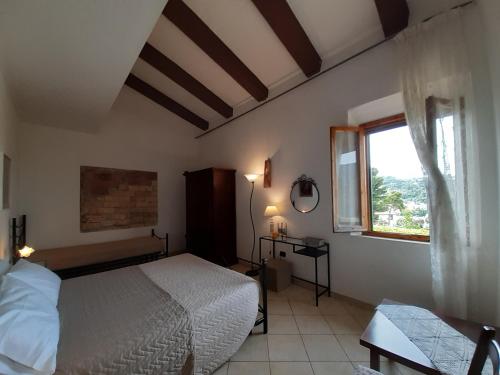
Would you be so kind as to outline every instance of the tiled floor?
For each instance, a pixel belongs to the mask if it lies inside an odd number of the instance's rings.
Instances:
[[[254,334],[249,336],[237,353],[214,374],[219,375],[303,375],[336,375],[353,374],[353,365],[362,364],[369,367],[369,351],[359,345],[359,337],[372,315],[372,311],[349,302],[331,297],[321,297],[319,307],[314,306],[314,291],[292,284],[289,288],[279,293],[269,292],[269,334],[263,335],[261,326],[254,329]],[[414,373],[410,370],[382,359],[382,372],[386,374],[409,375]]]

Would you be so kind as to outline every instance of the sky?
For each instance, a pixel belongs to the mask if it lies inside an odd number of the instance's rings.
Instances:
[[[371,166],[378,169],[381,176],[391,176],[402,179],[408,179],[412,178],[423,177],[422,168],[407,126],[372,134],[369,136],[370,148],[370,156]]]

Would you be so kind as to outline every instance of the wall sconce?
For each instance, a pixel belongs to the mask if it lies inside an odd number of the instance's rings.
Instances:
[[[21,258],[26,258],[30,256],[31,254],[35,252],[36,251],[32,248],[28,246],[24,246],[23,248],[18,250],[18,253]]]
[[[26,245],[26,215],[22,215],[19,225],[16,218],[12,218],[12,233],[12,255],[13,263],[16,263],[19,258],[27,258],[36,250]]]

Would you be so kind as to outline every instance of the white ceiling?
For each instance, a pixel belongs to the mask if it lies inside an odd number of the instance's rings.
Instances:
[[[271,89],[270,96],[277,94],[291,82],[297,83],[306,79],[299,67],[257,9],[250,0],[183,0],[266,86]],[[317,51],[323,59],[323,67],[329,66],[330,60],[354,44],[365,41],[365,47],[374,40],[384,38],[374,0],[287,0],[290,6]],[[160,17],[148,41],[156,48],[180,66],[235,109],[236,114],[258,103],[247,92],[172,23],[164,17]],[[200,116],[209,121],[211,127],[223,122],[224,118],[179,86],[143,61],[139,58],[132,71],[137,76]]]
[[[0,35],[4,35],[2,48],[6,77],[12,91],[16,108],[21,118],[26,121],[87,131],[95,130],[117,96],[129,71],[208,121],[211,127],[227,120],[165,76],[137,57],[146,40],[234,108],[236,114],[257,104],[247,92],[175,26],[160,14],[167,0],[0,0]],[[183,0],[270,90],[270,97],[306,78],[286,49],[250,0]],[[382,31],[374,0],[288,0],[291,8],[323,60],[323,69],[329,66],[350,49],[354,52],[384,37]]]
[[[3,58],[4,74],[11,90],[18,115],[25,121],[86,131],[94,131],[98,126],[100,121],[108,112],[119,92],[139,53],[160,15],[167,0],[149,0],[145,1],[131,0],[0,0],[0,32],[2,47],[0,54]]]

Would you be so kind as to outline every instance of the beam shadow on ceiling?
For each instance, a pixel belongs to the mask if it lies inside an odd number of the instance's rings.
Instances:
[[[174,62],[164,55],[147,42],[140,53],[140,58],[152,66],[196,97],[217,112],[226,118],[232,117],[233,113],[233,108],[226,103],[201,83],[184,70]]]
[[[209,126],[208,122],[161,92],[140,79],[131,73],[126,79],[125,84],[141,94],[187,121],[203,130],[207,130]]]
[[[409,8],[406,0],[374,0],[375,2],[384,33],[385,37],[392,37],[407,27],[409,20]]]
[[[175,25],[224,70],[250,94],[258,101],[264,101],[268,96],[268,89],[246,65],[233,53],[211,29],[181,0],[169,0],[166,5],[163,11],[163,15]]]
[[[251,0],[254,4],[294,59],[300,67],[304,74],[309,77],[319,72],[321,68],[322,60],[288,4],[286,0]]]

